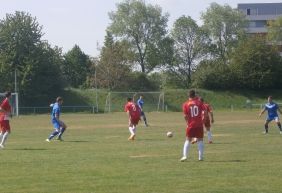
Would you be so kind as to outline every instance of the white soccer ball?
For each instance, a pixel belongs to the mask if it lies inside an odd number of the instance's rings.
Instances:
[[[171,137],[169,138],[173,137],[173,133],[174,132],[168,131],[166,135],[168,136],[166,137]]]

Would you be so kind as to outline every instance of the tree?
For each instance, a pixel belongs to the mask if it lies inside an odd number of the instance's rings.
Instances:
[[[107,32],[107,34],[105,38],[104,47],[102,48],[100,58],[96,67],[96,79],[99,86],[103,88],[107,88],[110,90],[115,90],[123,88],[128,86],[129,82],[128,80],[130,72],[131,72],[130,67],[130,63],[132,63],[133,53],[130,51],[128,43],[125,41],[121,41],[114,42],[111,32]]]
[[[40,43],[42,35],[42,28],[36,20],[37,19],[32,17],[28,13],[16,11],[15,14],[7,14],[5,18],[0,21],[0,67],[1,79],[7,82],[1,82],[2,87],[8,88],[12,88],[11,82],[13,79],[14,75],[17,71],[17,77],[19,81],[19,88],[18,92],[24,92],[21,88],[26,86],[25,83],[26,83],[25,79],[32,69],[33,62],[31,58],[36,51],[36,46]]]
[[[204,52],[205,44],[208,38],[203,31],[191,17],[182,16],[175,21],[171,34],[172,38],[174,41],[174,51],[175,61],[169,65],[167,65],[169,72],[173,77],[174,75],[180,84],[181,82],[181,86],[187,88],[191,85],[191,77],[192,73],[196,66],[197,62],[204,56]]]
[[[278,17],[277,19],[273,21],[269,21],[267,38],[271,41],[275,43],[276,42],[281,42],[282,40],[282,17]]]
[[[125,0],[124,2],[117,4],[117,11],[109,13],[109,16],[112,22],[108,29],[115,35],[120,38],[129,42],[134,52],[135,52],[136,60],[140,67],[143,73],[148,73],[154,69],[158,65],[162,64],[162,61],[154,60],[157,58],[151,58],[154,56],[159,55],[160,51],[159,46],[164,39],[167,32],[166,30],[168,18],[168,14],[162,15],[162,10],[159,6],[147,5],[143,1],[139,0]]]
[[[212,41],[212,44],[208,45],[210,48],[210,52],[212,56],[221,60],[226,64],[232,50],[237,44],[240,37],[244,35],[244,27],[247,23],[243,14],[237,10],[233,9],[228,5],[222,6],[216,3],[212,3],[205,13],[202,14],[202,18],[204,22],[203,26],[208,33]]]
[[[281,88],[281,84],[282,62],[281,58],[278,51],[276,47],[268,44],[264,36],[255,36],[240,42],[239,46],[234,51],[231,58],[230,66],[237,79],[238,87],[243,88],[255,89],[276,88]]]
[[[65,61],[63,65],[63,74],[69,85],[70,86],[77,88],[84,85],[86,82],[89,70],[91,64],[89,56],[87,55],[83,52],[82,51],[78,45],[75,45],[71,50],[67,52],[64,56]]]

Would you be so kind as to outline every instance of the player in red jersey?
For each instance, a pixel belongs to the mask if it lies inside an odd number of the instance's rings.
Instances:
[[[132,101],[132,98],[127,98],[127,102],[125,106],[125,113],[126,111],[129,119],[129,131],[131,135],[130,136],[128,139],[129,140],[134,140],[136,135],[136,126],[140,120],[141,112],[139,106]]]
[[[9,100],[11,97],[11,92],[7,91],[9,92],[5,92],[5,98],[2,102],[0,106],[0,129],[1,127],[0,140],[2,136],[2,139],[0,144],[0,148],[4,148],[4,145],[6,141],[11,129],[10,128],[9,119],[10,121],[12,109],[10,103],[9,104]]]
[[[211,105],[205,102],[203,98],[200,98],[200,99],[203,103],[205,107],[207,113],[206,114],[205,120],[204,123],[204,128],[205,128],[207,132],[208,142],[209,143],[211,144],[212,142],[211,124],[214,123],[213,111]]]
[[[184,117],[187,123],[186,134],[186,138],[183,149],[183,157],[179,160],[183,162],[183,161],[187,160],[187,157],[191,143],[193,138],[197,138],[198,142],[199,160],[202,161],[203,159],[203,153],[204,149],[203,138],[204,134],[203,127],[203,118],[202,113],[203,111],[206,116],[206,112],[204,104],[202,103],[196,95],[194,90],[190,90],[189,93],[189,99],[183,105],[183,109]]]

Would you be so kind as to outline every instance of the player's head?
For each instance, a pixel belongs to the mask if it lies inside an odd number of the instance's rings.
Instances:
[[[143,99],[143,95],[139,95],[141,96],[138,98]]]
[[[129,96],[127,99],[128,102],[131,102],[132,100],[131,96],[130,98]]]
[[[272,101],[272,96],[268,96],[268,102],[271,103]]]
[[[56,98],[56,102],[60,104],[64,103],[63,102],[63,98],[59,96],[59,97]]]
[[[7,98],[11,97],[11,92],[10,91],[6,91],[5,94],[6,99]]]
[[[191,90],[188,92],[189,98],[195,98],[196,96],[195,90]]]

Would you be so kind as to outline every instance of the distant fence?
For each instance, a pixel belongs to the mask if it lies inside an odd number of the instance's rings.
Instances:
[[[84,113],[96,113],[98,112],[98,108],[97,110],[96,106],[62,106],[62,108],[61,108],[64,113],[75,113],[79,112]],[[52,109],[51,107],[19,107],[19,114],[39,114],[50,113]]]

